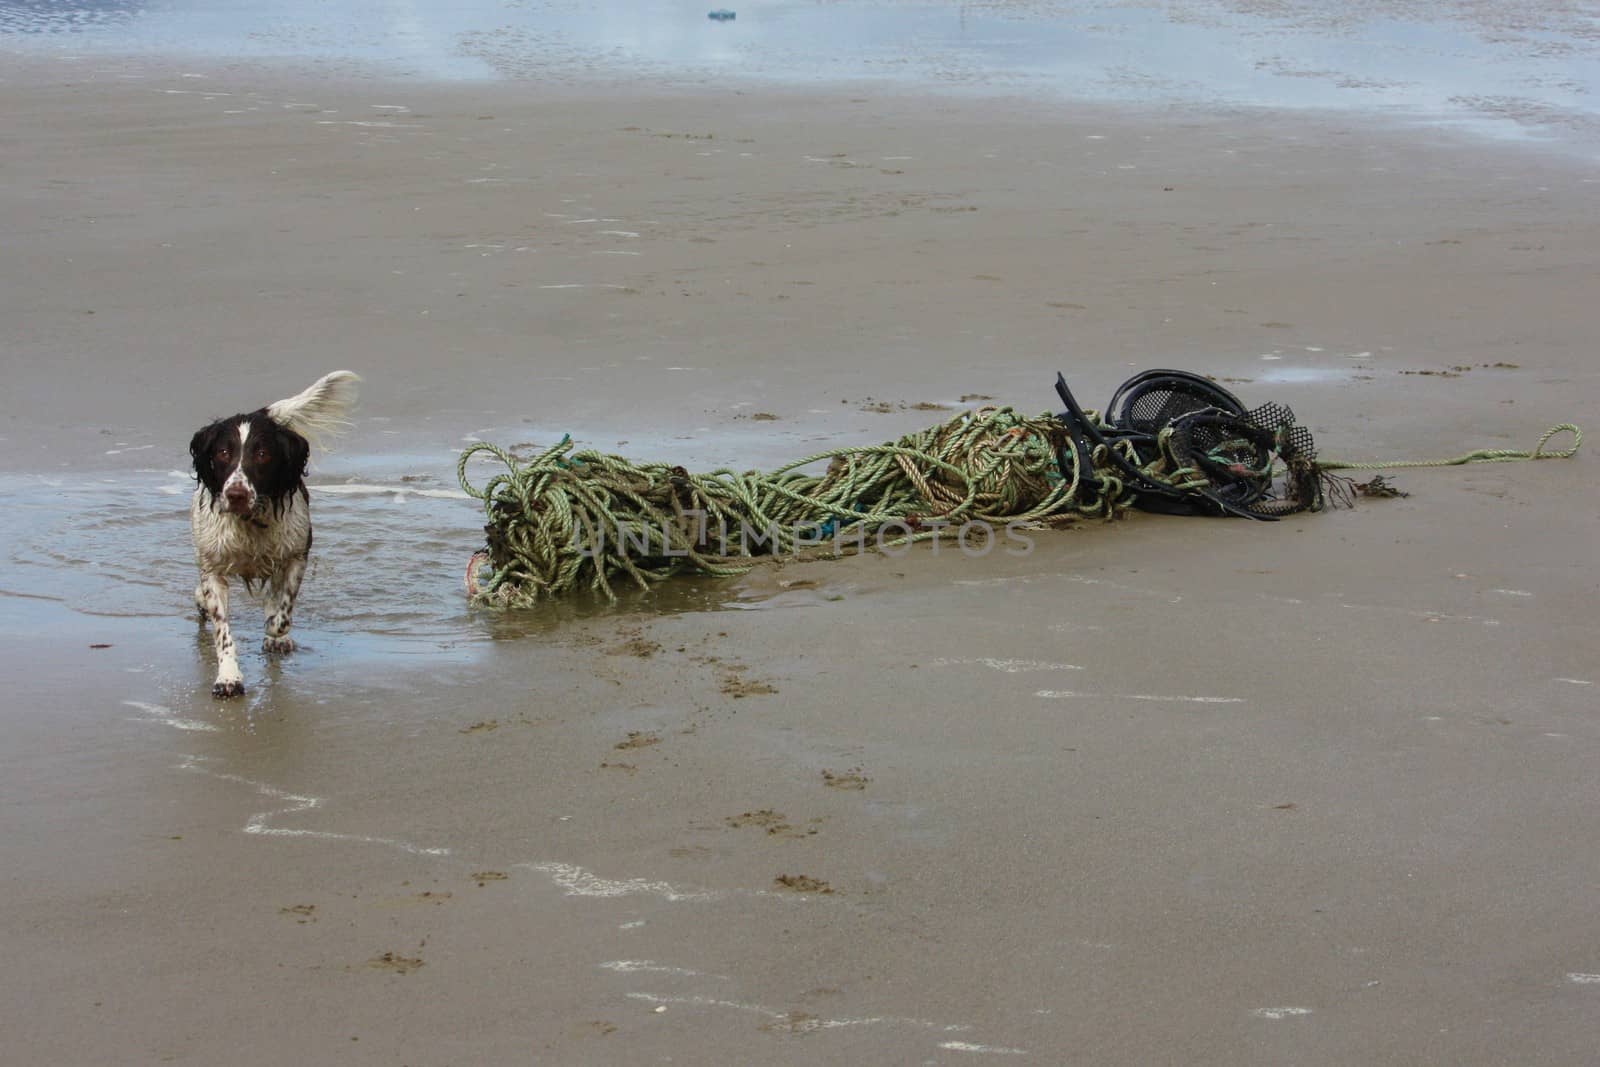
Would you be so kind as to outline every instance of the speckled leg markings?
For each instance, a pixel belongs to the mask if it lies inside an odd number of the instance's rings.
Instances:
[[[304,573],[306,562],[302,559],[293,559],[273,579],[262,649],[268,654],[285,654],[293,651],[295,647],[293,639],[288,636],[294,606]]]
[[[212,689],[213,697],[224,698],[241,695],[245,689],[228,620],[228,586],[225,578],[211,574],[204,574],[196,594],[213,627],[213,638],[218,664],[217,674]]]

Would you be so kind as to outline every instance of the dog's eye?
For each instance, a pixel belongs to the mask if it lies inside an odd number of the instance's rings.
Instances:
[[[271,458],[271,453],[266,447],[259,447],[254,450],[254,461],[259,464],[264,464],[269,462]]]
[[[231,458],[231,448],[227,446],[217,448],[216,457],[218,460],[225,461]]]

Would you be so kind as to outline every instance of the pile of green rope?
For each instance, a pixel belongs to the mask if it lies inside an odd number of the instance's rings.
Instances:
[[[876,537],[882,546],[956,535],[967,523],[1057,525],[1085,516],[1111,517],[1131,505],[1133,498],[1102,454],[1091,477],[1077,470],[1064,477],[1057,458],[1067,444],[1064,428],[1052,415],[1025,417],[1008,408],[980,408],[887,444],[823,451],[770,472],[719,470],[700,475],[662,463],[641,463],[593,451],[574,451],[570,437],[541,453],[522,459],[487,442],[473,445],[461,455],[457,474],[464,491],[485,503],[488,576],[479,582],[482,552],[469,565],[468,584],[477,603],[516,608],[586,587],[614,600],[614,581],[629,580],[641,587],[685,571],[724,576],[747,572],[761,555],[829,555]],[[467,461],[484,452],[505,467],[478,489],[467,480]],[[827,461],[821,474],[802,470]]]
[[[1163,458],[1145,465],[1123,445],[1097,446],[1091,454],[1092,471],[1081,470],[1063,424],[1054,415],[1022,416],[1007,406],[973,410],[887,444],[827,450],[769,472],[721,470],[699,475],[665,463],[642,463],[594,451],[575,451],[570,436],[543,452],[523,457],[486,442],[470,446],[460,457],[457,473],[463,491],[485,503],[487,546],[468,563],[467,586],[475,604],[520,608],[586,588],[614,600],[616,580],[630,581],[642,588],[683,572],[728,576],[746,573],[764,556],[831,556],[864,548],[872,537],[880,548],[963,534],[968,525],[1050,527],[1089,517],[1112,518],[1133,505],[1137,495],[1105,449],[1113,446],[1147,478],[1181,490],[1205,482],[1202,474]],[[1372,463],[1316,462],[1318,477],[1333,471],[1569,457],[1582,445],[1578,428],[1565,423],[1548,431],[1533,451],[1481,450],[1448,460]],[[478,489],[467,480],[468,462],[483,453],[505,467]],[[1550,437],[1568,431],[1576,439],[1569,450],[1545,450]],[[820,474],[803,469],[827,461]],[[1103,427],[1098,412],[1086,415]]]

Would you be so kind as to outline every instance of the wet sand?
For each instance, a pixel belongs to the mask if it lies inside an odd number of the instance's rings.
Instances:
[[[1330,457],[1432,459],[1479,447],[1528,447],[1551,422],[1598,424],[1592,326],[1600,182],[1562,154],[1356,119],[934,98],[886,90],[585,92],[294,79],[257,70],[14,61],[4,88],[7,180],[0,187],[5,368],[0,683],[8,694],[3,772],[7,1043],[21,1062],[857,1062],[1582,1063],[1600,1038],[1600,926],[1594,915],[1596,509],[1586,460],[1394,473],[1410,496],[1268,525],[1148,516],[1042,535],[1027,558],[928,552],[764,569],[736,582],[686,581],[614,607],[578,604],[506,619],[466,611],[458,578],[480,537],[472,504],[454,497],[454,453],[468,440],[580,442],[693,467],[771,463],[831,444],[880,441],[939,418],[973,393],[1043,411],[1057,368],[1094,404],[1136,369],[1167,364],[1218,375],[1247,400],[1290,402]],[[189,615],[183,445],[202,420],[288,395],[335,366],[367,379],[356,429],[315,468],[318,561],[296,619],[304,650],[276,665],[245,654],[246,700],[213,702],[210,653]]]

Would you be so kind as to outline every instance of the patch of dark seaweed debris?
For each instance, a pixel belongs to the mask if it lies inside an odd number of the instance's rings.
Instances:
[[[863,774],[861,767],[854,767],[839,773],[824,769],[821,773],[825,787],[843,790],[864,790],[870,779]]]
[[[831,894],[835,892],[827,882],[804,874],[791,875],[787,874],[780,874],[774,880],[775,887],[779,889],[802,893]]]

